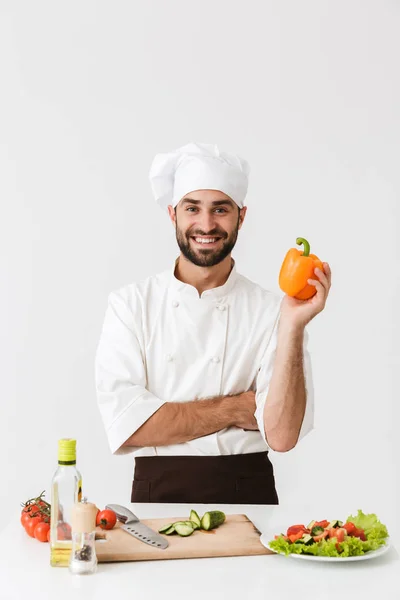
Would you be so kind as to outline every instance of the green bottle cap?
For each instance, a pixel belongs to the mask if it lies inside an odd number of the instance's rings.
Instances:
[[[76,439],[65,438],[58,441],[58,462],[61,464],[76,464]]]

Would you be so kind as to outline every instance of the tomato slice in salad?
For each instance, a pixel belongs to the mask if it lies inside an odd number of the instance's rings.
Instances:
[[[326,530],[324,532],[317,536],[313,536],[313,538],[314,542],[318,542],[328,537],[330,531]]]
[[[287,536],[298,534],[300,532],[308,532],[308,530],[304,525],[300,524],[298,525],[293,525],[288,528],[287,532]]]
[[[325,520],[321,520],[323,521],[319,521],[315,522],[313,526],[315,527],[319,526],[318,527],[326,528],[329,524],[329,521]]]
[[[303,537],[303,532],[302,530],[297,533],[290,535],[288,535],[289,540],[293,543],[295,543],[295,542]]]
[[[344,524],[343,527],[347,532],[348,535],[353,535],[356,529],[356,527],[353,523],[349,522],[348,522]]]

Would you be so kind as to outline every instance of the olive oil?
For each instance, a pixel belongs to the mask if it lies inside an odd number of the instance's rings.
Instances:
[[[59,440],[58,445],[58,467],[53,476],[51,487],[51,516],[50,539],[50,562],[51,566],[68,566],[72,547],[71,511],[75,503],[81,501],[82,493],[82,480],[80,472],[76,469],[76,440],[67,438]]]

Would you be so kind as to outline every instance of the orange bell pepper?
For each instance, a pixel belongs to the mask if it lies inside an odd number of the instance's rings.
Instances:
[[[300,237],[296,239],[296,244],[305,246],[303,252],[295,248],[293,248],[288,251],[282,264],[279,276],[279,286],[287,295],[302,300],[307,300],[316,294],[316,290],[315,286],[308,284],[308,279],[317,279],[314,270],[317,267],[323,271],[323,266],[321,260],[315,255],[310,253],[310,245],[306,239]]]

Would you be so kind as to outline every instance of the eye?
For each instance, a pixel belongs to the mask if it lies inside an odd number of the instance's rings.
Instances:
[[[197,208],[192,206],[193,207],[189,207],[185,210],[187,211],[191,211],[189,212],[194,211],[195,211],[199,210]]]
[[[220,212],[225,213],[227,212],[226,209],[222,208],[217,208],[216,211],[222,211]]]

